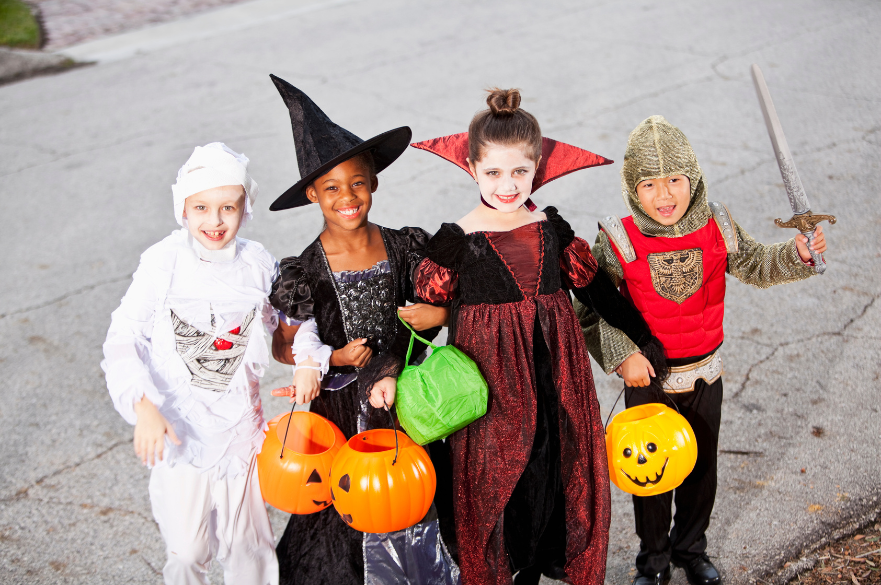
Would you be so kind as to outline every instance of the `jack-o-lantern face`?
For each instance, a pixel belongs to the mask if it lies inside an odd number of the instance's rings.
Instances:
[[[614,417],[607,431],[606,442],[610,480],[622,490],[635,495],[646,496],[667,492],[679,486],[693,469],[697,459],[697,445],[692,429],[686,420],[676,412],[661,404],[646,404],[627,409]]]
[[[345,442],[345,437],[335,425],[319,415],[309,412],[295,412],[291,414],[283,414],[270,421],[262,450],[258,457],[258,473],[262,495],[265,501],[283,511],[294,514],[308,514],[320,511],[331,505],[331,489],[330,478],[331,464]]]
[[[356,530],[373,533],[391,532],[407,528],[422,520],[432,504],[436,487],[436,474],[428,454],[405,434],[397,431],[398,447],[396,462],[395,433],[389,429],[377,429],[363,432],[351,438],[340,451],[334,462],[331,477],[331,499],[342,520]]]

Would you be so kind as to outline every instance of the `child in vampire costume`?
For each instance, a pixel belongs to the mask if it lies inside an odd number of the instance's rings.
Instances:
[[[633,496],[636,526],[641,543],[636,559],[637,585],[659,584],[669,578],[669,561],[683,567],[690,584],[708,585],[722,582],[706,553],[706,535],[716,491],[716,462],[722,398],[722,364],[719,348],[723,341],[723,319],[726,272],[746,283],[760,288],[802,280],[814,273],[803,235],[769,247],[758,243],[733,220],[724,204],[707,201],[706,183],[696,157],[685,135],[659,115],[644,120],[630,135],[621,174],[624,200],[633,215],[620,219],[611,215],[603,220],[593,250],[600,269],[608,275],[643,316],[663,344],[670,372],[660,391],[656,381],[651,387],[628,387],[625,392],[626,407],[655,402],[674,403],[693,428],[699,448],[695,469],[675,491],[648,497]],[[620,332],[609,326],[589,308],[575,303],[590,352],[607,373],[619,370],[628,386],[634,386],[627,371],[628,360],[640,360],[635,346]],[[821,229],[814,249],[826,250]],[[676,500],[676,512],[671,530],[671,503]]]
[[[422,259],[429,234],[418,228],[390,229],[379,227],[387,259],[365,270],[333,271],[320,236],[299,255],[281,260],[279,277],[273,285],[271,300],[289,326],[313,329],[308,336],[319,341],[308,356],[320,364],[317,369],[325,373],[318,398],[311,401],[311,410],[336,424],[347,439],[367,429],[391,427],[389,412],[369,405],[368,394],[381,379],[396,378],[403,367],[411,332],[397,319],[397,308],[415,299],[410,275]],[[292,515],[277,549],[283,584],[336,585],[384,584],[451,585],[458,583],[458,570],[443,545],[434,506],[420,523],[403,531],[386,534],[361,533],[350,527],[333,507],[311,515]],[[307,188],[345,162],[367,154],[373,161],[373,176],[391,164],[406,149],[412,132],[406,127],[398,128],[364,141],[332,122],[302,91],[272,75],[272,79],[290,112],[301,179],[271,205],[272,211],[308,205]],[[374,353],[364,367],[328,365],[329,351],[322,351],[323,344],[337,350],[363,338]],[[294,345],[298,365],[304,359],[299,330]],[[421,334],[432,339],[439,331],[439,326]],[[330,228],[337,218],[325,216]],[[413,353],[418,356],[424,346]]]
[[[163,569],[165,584],[207,584],[207,568],[213,555],[223,567],[225,584],[278,584],[278,571],[272,531],[259,486],[256,459],[264,440],[265,425],[259,392],[259,379],[269,358],[263,329],[275,330],[278,315],[267,300],[277,269],[275,258],[258,243],[234,236],[250,217],[258,186],[247,173],[248,159],[218,142],[198,147],[180,171],[173,189],[175,218],[182,227],[143,253],[133,281],[112,320],[103,349],[107,385],[117,411],[135,428],[136,451],[142,426],[157,420],[161,426],[155,434],[156,450],[165,457],[141,458],[152,467],[149,488],[152,510],[167,547],[168,559]],[[233,199],[219,199],[214,214],[203,216],[195,210],[204,210],[213,200],[205,195],[234,188]],[[211,230],[209,239],[199,230]]]
[[[610,497],[603,428],[589,362],[567,290],[625,330],[648,355],[660,356],[659,346],[640,317],[597,268],[588,246],[553,207],[546,207],[543,219],[506,231],[466,231],[457,223],[444,223],[428,244],[426,255],[415,276],[416,295],[428,302],[453,306],[449,341],[475,361],[488,384],[490,395],[486,415],[448,438],[451,452],[458,559],[464,582],[482,585],[512,583],[537,584],[542,574],[579,585],[601,585],[604,581],[610,512]],[[484,142],[488,126],[501,127],[499,147],[527,151],[536,168],[531,190],[572,171],[613,162],[581,149],[542,137],[536,120],[520,109],[517,90],[493,90],[487,101],[491,108],[476,115],[469,132],[438,138],[412,145],[438,155],[464,169],[484,155],[468,139]],[[528,129],[529,139],[518,143],[521,133],[505,130],[519,118]],[[533,212],[536,206],[527,198],[521,206]],[[495,210],[483,191],[480,203]],[[508,103],[507,112],[496,108],[497,100]]]

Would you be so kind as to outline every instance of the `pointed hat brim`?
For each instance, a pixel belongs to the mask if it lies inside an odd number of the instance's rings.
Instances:
[[[318,178],[325,174],[339,164],[368,150],[372,152],[377,174],[392,164],[406,149],[412,137],[412,132],[409,127],[405,126],[382,133],[339,155],[319,167],[301,179],[286,191],[271,204],[270,210],[275,211],[303,206],[311,203],[306,194],[306,188]]]
[[[542,157],[533,181],[532,193],[542,186],[556,179],[576,171],[592,167],[612,164],[614,161],[586,150],[545,137],[542,137]],[[469,166],[467,160],[469,154],[468,139],[468,133],[464,132],[423,141],[411,144],[415,148],[425,150],[443,158],[455,164],[470,174]]]
[[[385,169],[405,151],[412,136],[411,128],[401,127],[385,132],[366,141],[336,124],[301,90],[275,75],[269,75],[290,113],[298,165],[302,178],[272,203],[270,210],[276,211],[311,204],[305,191],[310,184],[342,162],[367,151],[372,153],[377,173]]]

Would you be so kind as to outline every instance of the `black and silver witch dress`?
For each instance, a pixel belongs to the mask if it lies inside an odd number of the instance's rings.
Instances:
[[[357,338],[367,338],[374,355],[365,368],[331,366],[323,381],[321,395],[311,403],[311,410],[335,423],[347,438],[371,428],[391,428],[387,411],[372,408],[367,399],[370,388],[383,377],[396,377],[403,368],[410,334],[397,318],[397,307],[416,300],[411,275],[424,257],[423,251],[430,235],[418,228],[389,229],[380,227],[388,258],[367,270],[332,272],[319,238],[310,244],[299,257],[284,258],[280,264],[280,275],[274,284],[270,298],[273,306],[295,322],[315,319],[321,341],[337,350]],[[403,531],[385,534],[369,534],[356,531],[345,523],[333,507],[311,515],[292,515],[277,548],[282,584],[336,585],[387,584],[453,585],[459,582],[458,568],[451,559],[440,537],[437,514],[433,505],[426,518],[416,525]],[[436,328],[420,333],[431,340],[440,329]],[[413,354],[418,355],[425,348],[421,345]]]

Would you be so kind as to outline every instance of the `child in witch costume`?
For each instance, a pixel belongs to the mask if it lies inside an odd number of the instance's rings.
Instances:
[[[412,132],[404,126],[364,141],[334,123],[301,91],[273,75],[272,79],[290,112],[301,179],[271,205],[272,211],[319,203],[327,227],[300,255],[286,258],[280,262],[280,276],[273,285],[271,301],[284,317],[274,337],[274,356],[285,363],[298,363],[294,383],[298,401],[312,399],[311,410],[335,423],[347,438],[370,428],[390,427],[390,415],[386,407],[394,401],[396,379],[403,367],[411,332],[397,320],[398,308],[415,299],[410,275],[422,259],[429,234],[418,228],[387,229],[368,222],[368,215],[378,183],[376,174],[388,166],[406,149]],[[277,549],[282,583],[320,585],[393,584],[452,585],[458,582],[458,571],[440,540],[437,516],[433,507],[424,520],[407,530],[388,534],[364,534],[349,527],[333,507],[316,514],[292,516]],[[431,340],[448,317],[449,310],[422,304],[405,310],[409,322]],[[300,330],[308,326],[313,344],[301,342]]]
[[[486,102],[490,107],[474,116],[467,133],[434,139],[412,145],[433,152],[469,171],[479,186],[481,204],[456,223],[444,223],[429,243],[424,260],[415,275],[416,294],[427,302],[454,306],[449,341],[475,361],[487,381],[490,395],[486,415],[449,437],[452,461],[455,526],[463,581],[470,584],[508,584],[538,584],[541,574],[580,585],[601,585],[604,581],[610,512],[610,497],[603,431],[589,361],[567,289],[626,332],[663,369],[663,358],[644,321],[600,272],[586,244],[552,206],[538,213],[528,196],[542,184],[579,169],[613,162],[601,156],[542,137],[537,119],[519,108],[520,95],[517,90],[492,90]]]
[[[248,159],[217,142],[197,148],[179,172],[173,189],[175,218],[182,228],[146,250],[120,307],[114,312],[103,350],[107,385],[117,411],[134,427],[135,451],[144,464],[152,467],[149,490],[153,513],[167,546],[168,559],[162,571],[166,584],[207,584],[207,566],[214,555],[223,567],[225,583],[266,585],[279,583],[272,530],[259,486],[256,459],[264,440],[265,425],[258,384],[269,357],[263,330],[274,331],[278,315],[267,300],[277,270],[275,259],[258,243],[240,238],[235,234],[251,217],[258,186],[247,173]]]
[[[722,581],[706,554],[706,531],[715,499],[717,450],[722,398],[722,365],[719,348],[723,340],[723,316],[726,272],[759,288],[801,280],[814,274],[805,236],[799,235],[786,242],[767,246],[757,243],[732,219],[725,205],[707,201],[707,186],[696,157],[685,135],[659,115],[644,120],[630,135],[621,174],[624,200],[633,215],[620,219],[611,215],[603,220],[593,250],[600,268],[609,276],[644,317],[663,344],[670,369],[669,378],[652,380],[644,358],[633,344],[588,307],[576,306],[590,352],[607,373],[617,371],[624,377],[626,406],[673,401],[695,431],[699,456],[694,470],[675,491],[648,497],[633,497],[637,533],[642,541],[636,562],[638,585],[660,584],[669,578],[669,561],[684,568],[689,584],[712,585]],[[827,248],[821,227],[817,227],[813,249],[821,254]],[[676,512],[671,530],[671,502],[676,501]]]

